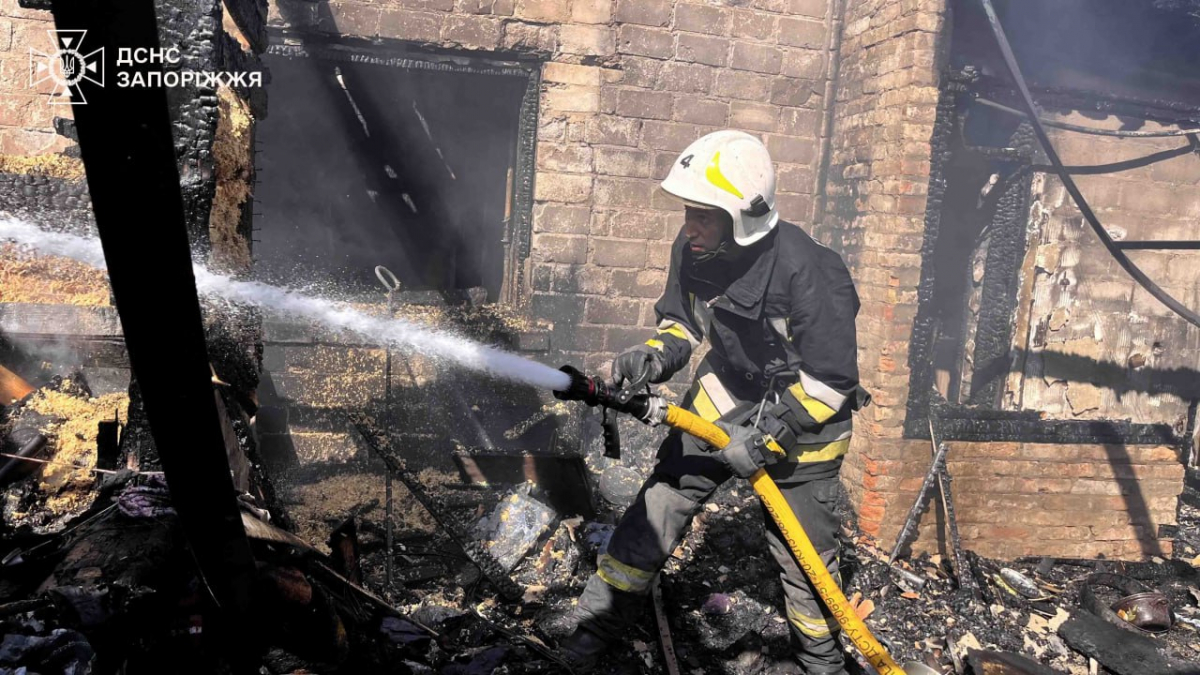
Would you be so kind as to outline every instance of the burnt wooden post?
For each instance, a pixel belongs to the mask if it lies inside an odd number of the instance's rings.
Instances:
[[[230,638],[243,647],[250,632],[242,629],[249,603],[254,561],[239,515],[213,392],[176,163],[166,90],[161,86],[119,87],[117,61],[120,49],[158,50],[159,42],[153,0],[53,0],[52,8],[57,30],[87,30],[78,46],[85,55],[103,47],[104,86],[85,80],[77,84],[88,102],[73,109],[96,222],[105,254],[110,281],[133,372],[140,385],[149,424],[179,518],[201,574],[224,613]],[[159,70],[162,64],[137,64],[124,70]]]

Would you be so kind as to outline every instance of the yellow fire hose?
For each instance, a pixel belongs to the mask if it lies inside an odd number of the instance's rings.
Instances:
[[[749,480],[751,485],[780,529],[802,569],[847,636],[880,675],[905,675],[906,671],[894,661],[855,612],[833,578],[779,489],[764,469],[759,469]],[[717,448],[724,448],[731,439],[721,428],[678,406],[668,404],[664,424],[689,434]],[[775,441],[771,441],[770,446],[774,452],[785,454]]]

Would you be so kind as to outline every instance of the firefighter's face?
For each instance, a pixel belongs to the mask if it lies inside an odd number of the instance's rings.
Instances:
[[[716,251],[721,243],[729,238],[732,232],[732,218],[724,210],[695,207],[690,205],[685,207],[685,223],[683,229],[692,251],[696,253]]]

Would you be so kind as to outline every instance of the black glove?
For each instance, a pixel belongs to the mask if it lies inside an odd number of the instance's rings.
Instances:
[[[743,426],[734,426],[720,422],[715,423],[730,435],[730,442],[722,449],[717,451],[715,455],[734,475],[743,478],[748,478],[774,460],[774,453],[766,447],[763,433],[759,430]]]
[[[627,381],[632,382],[640,380],[648,371],[649,375],[648,381],[652,383],[658,383],[663,380],[664,368],[664,361],[662,353],[658,350],[646,344],[641,344],[630,349],[615,358],[612,365],[612,378],[615,385],[620,387]]]

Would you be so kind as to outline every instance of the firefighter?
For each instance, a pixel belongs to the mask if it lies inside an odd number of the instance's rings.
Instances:
[[[839,577],[836,504],[840,493],[839,469],[850,442],[852,413],[870,400],[857,381],[855,321],[860,302],[841,256],[817,243],[798,227],[781,222],[775,204],[776,176],[768,151],[756,137],[729,129],[701,137],[680,154],[661,188],[684,204],[686,220],[673,246],[667,285],[656,306],[657,334],[615,358],[611,372],[617,384],[638,379],[648,369],[650,382],[661,383],[686,366],[694,349],[706,338],[712,347],[699,366],[683,406],[729,431],[732,441],[720,452],[691,437],[673,431],[658,449],[656,466],[616,528],[576,607],[577,628],[563,643],[564,656],[578,672],[590,671],[609,644],[626,636],[628,625],[639,616],[654,578],[682,538],[693,516],[721,484],[732,477],[747,478],[764,466],[779,487],[835,579]],[[797,661],[811,675],[845,674],[837,623],[819,600],[772,519],[766,516],[767,544],[780,572]],[[784,459],[762,449],[765,434],[775,438],[788,452]]]

